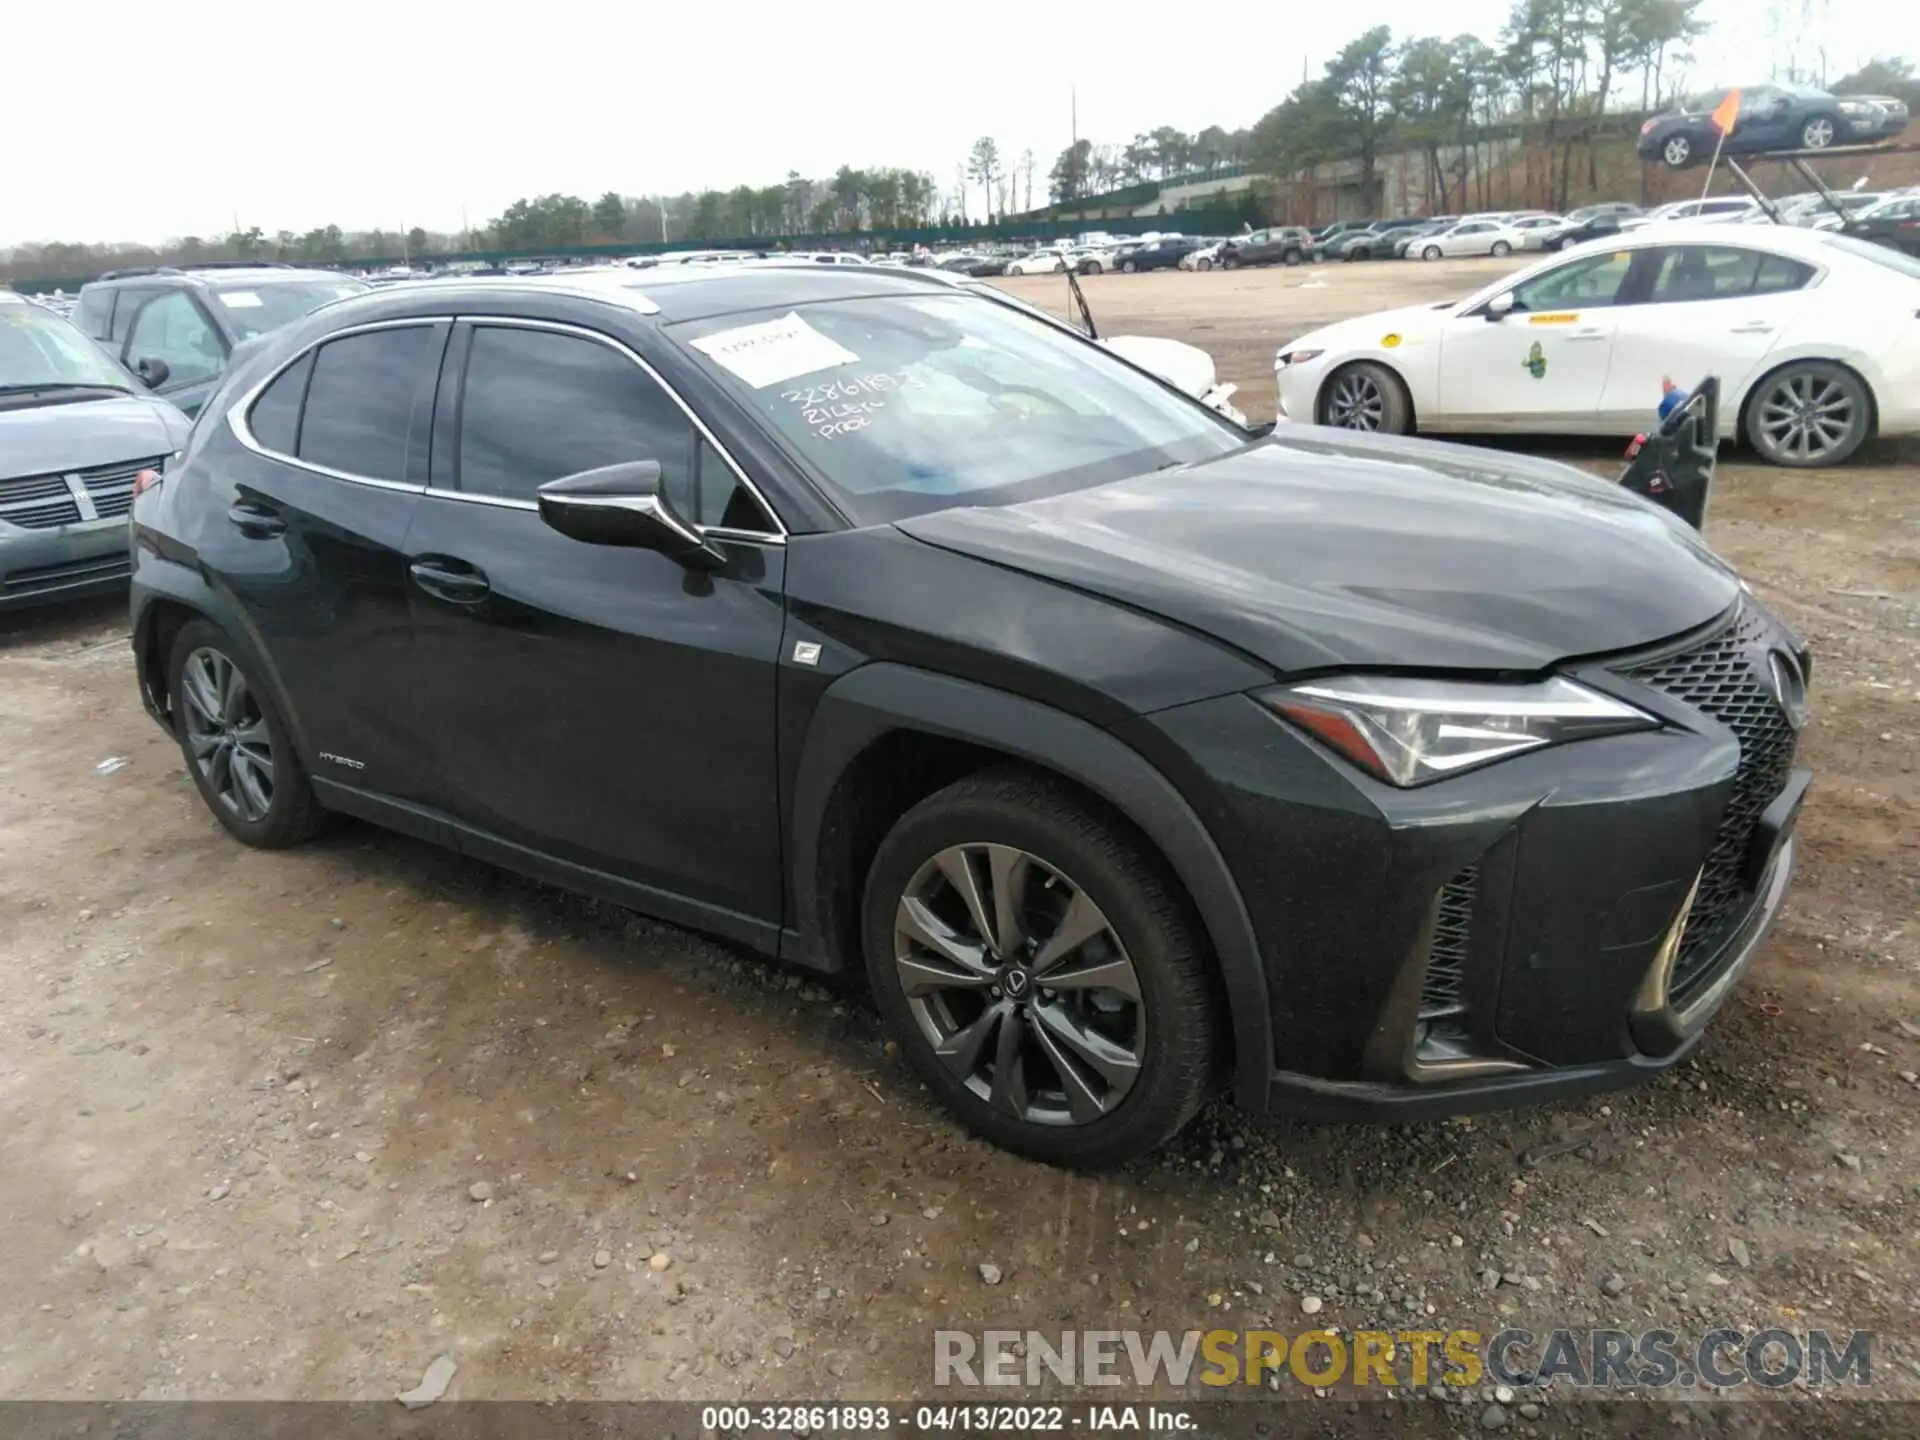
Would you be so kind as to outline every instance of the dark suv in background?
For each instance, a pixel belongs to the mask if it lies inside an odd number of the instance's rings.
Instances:
[[[81,288],[72,320],[87,334],[158,393],[192,417],[214,388],[235,345],[297,319],[324,303],[369,289],[365,282],[344,274],[271,262],[212,262],[192,267],[138,267],[113,270]]]
[[[1221,244],[1218,263],[1224,268],[1234,268],[1245,265],[1285,264],[1290,266],[1302,263],[1313,250],[1312,234],[1302,227],[1273,227],[1233,238]]]

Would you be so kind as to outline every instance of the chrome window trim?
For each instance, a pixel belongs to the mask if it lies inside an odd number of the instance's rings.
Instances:
[[[610,348],[641,369],[667,395],[779,529],[770,532],[756,530],[734,531],[715,526],[692,526],[701,533],[722,533],[728,538],[742,538],[770,544],[784,544],[789,532],[773,507],[707,425],[650,363],[622,342],[597,331],[568,323],[519,317],[457,315],[456,322],[479,326],[541,330],[586,339]],[[502,503],[506,497],[480,497],[464,491],[437,489],[434,494],[449,498]],[[512,505],[538,509],[535,501],[511,501]]]
[[[265,447],[252,433],[245,419],[261,395],[289,369],[327,343],[363,333],[450,323],[452,317],[443,315],[376,321],[344,328],[319,337],[293,354],[227,408],[225,418],[231,431],[244,448],[259,456],[315,474],[381,489],[418,494],[426,490],[426,486],[347,472],[324,466]]]

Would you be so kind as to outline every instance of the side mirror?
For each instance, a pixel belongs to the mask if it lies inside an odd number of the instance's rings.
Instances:
[[[157,389],[166,382],[170,374],[170,368],[165,361],[156,357],[143,357],[136,362],[135,373],[149,389]]]
[[[1485,319],[1490,323],[1497,323],[1505,319],[1514,310],[1514,297],[1509,291],[1495,296],[1486,303],[1483,312]]]
[[[691,568],[710,569],[726,564],[727,556],[673,509],[660,490],[661,469],[658,462],[647,460],[616,464],[562,477],[538,487],[537,502],[542,520],[557,531],[584,543],[654,549]]]

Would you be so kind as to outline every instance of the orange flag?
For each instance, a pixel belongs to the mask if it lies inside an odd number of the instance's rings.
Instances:
[[[1739,112],[1741,93],[1739,88],[1731,89],[1711,115],[1711,122],[1723,136],[1729,134],[1733,128]]]

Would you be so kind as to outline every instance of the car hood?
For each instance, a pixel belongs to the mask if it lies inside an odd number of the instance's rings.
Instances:
[[[1378,347],[1383,338],[1394,334],[1406,342],[1422,341],[1436,336],[1463,301],[1456,298],[1377,312],[1337,322],[1301,336],[1280,347],[1280,353],[1302,348],[1330,349],[1352,342]]]
[[[1204,350],[1186,343],[1161,337],[1119,335],[1105,338],[1101,343],[1134,364],[1156,375],[1194,398],[1203,398],[1216,384],[1217,368],[1211,355]]]
[[[1018,505],[945,510],[899,522],[899,529],[924,542],[1096,594],[1213,637],[1287,674],[1349,665],[1537,673],[1562,660],[1646,646],[1706,623],[1733,602],[1741,582],[1684,524],[1640,498],[1563,465],[1459,446],[1314,429],[1271,438],[1225,457]]]
[[[171,454],[183,445],[192,423],[171,403],[154,397],[129,395],[0,411],[0,479],[76,471]]]

